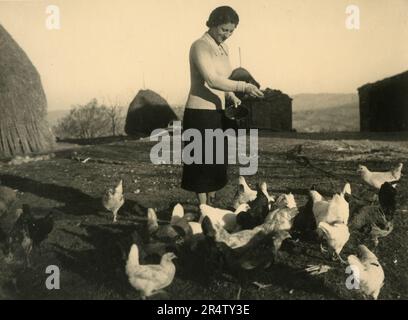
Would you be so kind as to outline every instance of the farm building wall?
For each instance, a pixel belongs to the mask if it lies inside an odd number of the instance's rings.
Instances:
[[[364,85],[358,89],[359,94],[360,112],[360,131],[367,132],[367,131],[378,132],[408,131],[408,71],[397,75],[377,82]]]
[[[292,99],[287,95],[278,90],[273,90],[268,88],[263,91],[265,96],[263,99],[244,99],[243,104],[247,106],[249,110],[249,114],[247,119],[240,123],[240,127],[251,128],[266,129],[276,131],[292,131]]]

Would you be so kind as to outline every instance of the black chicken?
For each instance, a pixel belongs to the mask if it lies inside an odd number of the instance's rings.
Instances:
[[[260,224],[264,223],[265,219],[268,214],[269,210],[269,200],[263,191],[261,185],[258,185],[257,190],[257,195],[256,199],[248,203],[250,209],[246,212],[242,212],[237,215],[236,222],[243,230],[248,229],[252,229]]]
[[[33,248],[39,246],[41,242],[45,240],[54,228],[54,222],[52,217],[52,213],[50,213],[44,217],[35,219],[31,212],[31,208],[25,203],[22,207],[22,212],[10,231],[6,236],[6,242],[4,252],[11,258],[20,258],[23,253],[28,266],[30,266],[30,255]]]

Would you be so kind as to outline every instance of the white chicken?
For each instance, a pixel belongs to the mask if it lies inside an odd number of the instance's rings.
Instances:
[[[310,195],[313,201],[313,212],[316,222],[317,227],[321,221],[330,224],[337,222],[339,222],[347,225],[349,218],[349,203],[345,199],[344,194],[351,194],[351,188],[348,182],[344,187],[342,192],[333,196],[331,200],[325,200],[318,192],[314,190],[310,190]]]
[[[370,296],[376,300],[378,298],[380,291],[383,286],[385,277],[383,269],[374,253],[373,253],[364,245],[359,245],[359,257],[352,255],[348,256],[348,262],[350,266],[354,266],[358,268],[359,272],[359,290],[366,296]]]
[[[199,223],[201,224],[204,218],[204,217],[208,217],[214,225],[217,224],[224,228],[228,231],[231,232],[235,231],[237,227],[236,218],[239,212],[247,212],[250,208],[248,204],[243,204],[239,205],[237,209],[234,211],[223,209],[215,208],[205,204],[201,204],[200,207],[201,217],[200,215]]]
[[[257,190],[252,190],[248,185],[244,177],[240,175],[239,180],[239,186],[237,191],[234,197],[233,204],[233,208],[236,209],[240,206],[239,205],[247,203],[255,200],[257,196]],[[273,196],[269,195],[266,182],[262,182],[260,189],[265,195],[268,199],[269,203],[273,203],[275,200]]]
[[[175,276],[176,268],[172,260],[177,257],[171,252],[166,253],[162,256],[160,264],[156,265],[140,265],[139,260],[139,251],[137,245],[133,244],[129,253],[126,267],[126,271],[130,284],[137,290],[141,292],[142,300],[159,292],[163,289],[171,284]]]
[[[348,241],[350,236],[349,228],[345,224],[341,223],[335,223],[331,225],[325,222],[320,222],[318,226],[318,230],[322,230],[324,238],[327,240],[329,246],[335,253],[341,262],[344,263],[346,262],[341,258],[340,253],[345,245]]]
[[[215,241],[220,242],[224,242],[228,246],[233,249],[239,248],[244,246],[248,244],[251,240],[257,233],[262,232],[262,228],[256,228],[248,230],[242,230],[234,233],[230,233],[226,231],[218,222],[213,225],[215,232]]]
[[[274,207],[277,208],[290,208],[288,209],[296,208],[297,206],[294,196],[292,193],[288,193],[290,194],[282,194],[277,198],[275,204],[274,202]]]
[[[117,221],[117,217],[118,211],[123,205],[125,201],[124,202],[123,189],[123,182],[121,179],[117,186],[113,190],[112,188],[108,189],[102,198],[102,203],[105,208],[113,213],[113,222],[116,223]]]
[[[191,234],[194,235],[198,234],[202,234],[202,231],[201,224],[197,222],[191,221],[188,220],[185,215],[183,206],[179,203],[178,202],[173,209],[171,218],[170,223],[172,225],[176,225],[174,226],[181,225],[185,226],[188,225],[191,230]]]
[[[398,166],[391,170],[386,172],[373,172],[369,170],[366,166],[359,165],[357,172],[360,173],[362,179],[369,185],[377,189],[380,189],[382,185],[386,182],[395,182],[401,179],[402,173],[403,163],[399,163]]]

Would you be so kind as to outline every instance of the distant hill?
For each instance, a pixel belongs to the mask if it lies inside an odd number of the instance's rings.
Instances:
[[[324,93],[320,94],[298,94],[292,96],[293,116],[293,127],[299,132],[316,132],[339,131],[359,131],[359,102],[357,94],[337,94]]]
[[[309,94],[297,94],[291,96],[293,100],[292,104],[293,108],[293,127],[299,132],[312,132],[335,131],[359,131],[359,103],[357,94],[332,94],[328,93],[314,94]],[[51,127],[57,124],[58,120],[68,114],[70,110],[53,110],[48,112],[47,118]],[[172,108],[180,120],[182,120],[184,111],[184,105],[173,105]],[[127,113],[127,107],[123,111],[122,113],[125,117]]]

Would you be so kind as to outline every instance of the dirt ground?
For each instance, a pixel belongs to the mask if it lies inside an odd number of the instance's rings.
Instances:
[[[0,184],[18,190],[19,201],[30,205],[37,216],[54,211],[55,223],[53,231],[40,247],[34,249],[31,268],[11,270],[5,263],[0,263],[0,299],[139,299],[139,295],[128,283],[125,272],[125,258],[119,244],[144,223],[134,209],[135,205],[157,208],[163,219],[168,218],[172,204],[179,202],[197,213],[195,195],[180,188],[181,166],[172,164],[154,165],[150,162],[149,153],[153,143],[146,139],[134,140],[123,138],[99,141],[89,141],[87,145],[64,145],[52,159],[15,165],[0,163]],[[353,193],[357,195],[373,191],[366,187],[356,172],[357,165],[361,163],[373,170],[386,170],[401,161],[408,167],[408,134],[393,134],[327,133],[321,134],[269,133],[261,132],[259,140],[259,167],[256,175],[246,177],[252,188],[258,181],[267,181],[270,194],[293,192],[299,207],[305,204],[310,186],[314,184],[322,194],[330,195],[341,190],[344,179],[351,183]],[[268,269],[247,274],[242,286],[241,299],[362,299],[358,292],[346,288],[345,283],[347,276],[344,266],[332,261],[322,254],[316,242],[297,242],[281,253],[281,259]],[[398,208],[393,232],[379,243],[375,251],[385,271],[385,284],[378,299],[408,299],[408,217],[407,208],[408,183],[404,176],[398,188]],[[167,295],[156,295],[154,299],[235,299],[240,285],[234,280],[218,277],[202,278],[203,270],[198,266],[192,272],[176,259],[176,276],[172,284],[166,289]],[[120,211],[118,223],[112,224],[112,215],[101,207],[101,196],[107,188],[114,185],[123,178],[126,202]],[[230,166],[230,183],[218,193],[217,207],[229,207],[236,189],[238,177],[238,165]],[[57,265],[61,272],[60,290],[48,290],[45,285],[46,276],[45,270],[48,265]],[[334,174],[338,179],[329,177],[319,170],[294,161],[290,151],[302,144],[301,154],[308,157],[314,166]],[[360,234],[352,234],[342,253],[343,258],[356,253],[357,245],[366,241]],[[332,266],[332,270],[319,276],[312,276],[302,271],[307,265],[322,263]],[[268,288],[260,290],[251,283],[255,281],[271,284]],[[10,280],[15,276],[17,291],[10,284]],[[0,251],[0,262],[4,259]],[[77,161],[88,158],[85,162]]]

